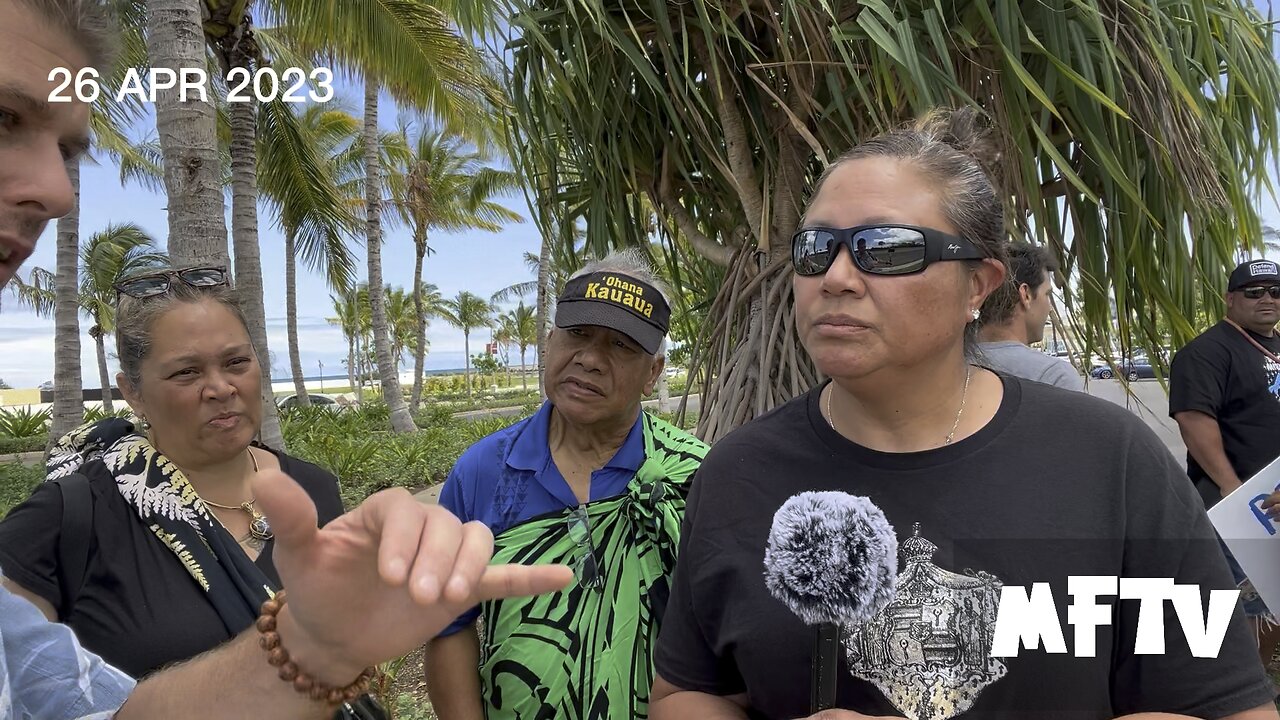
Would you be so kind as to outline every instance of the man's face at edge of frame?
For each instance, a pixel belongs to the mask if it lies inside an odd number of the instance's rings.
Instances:
[[[49,103],[47,99],[63,80],[49,80],[53,68],[68,68],[72,77],[89,62],[86,53],[69,37],[56,29],[22,3],[0,3],[0,289],[12,279],[23,262],[34,252],[36,243],[49,221],[68,214],[76,201],[66,169],[66,161],[83,153],[88,144],[89,106],[81,102]]]

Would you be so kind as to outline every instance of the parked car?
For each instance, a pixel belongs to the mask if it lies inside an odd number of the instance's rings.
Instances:
[[[1120,372],[1127,380],[1132,381],[1142,378],[1152,379],[1156,377],[1155,370],[1146,358],[1136,357],[1132,359],[1120,361],[1117,365]],[[1091,377],[1099,379],[1112,379],[1116,374],[1111,366],[1104,364],[1095,364],[1090,373]]]
[[[333,409],[341,409],[342,405],[334,398],[330,396],[316,393],[309,393],[308,397],[312,406],[333,406]],[[290,409],[300,406],[296,393],[277,399],[277,404],[280,409]]]

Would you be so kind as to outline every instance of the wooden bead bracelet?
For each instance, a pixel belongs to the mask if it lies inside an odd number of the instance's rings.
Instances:
[[[269,664],[278,669],[278,674],[281,679],[292,684],[295,690],[308,695],[314,700],[323,701],[335,706],[351,702],[367,692],[374,673],[374,667],[367,668],[350,684],[344,687],[329,686],[319,682],[300,670],[290,658],[290,654],[281,644],[281,638],[277,630],[277,616],[286,601],[286,594],[281,590],[274,598],[263,603],[256,627],[260,634],[259,644],[267,652]]]

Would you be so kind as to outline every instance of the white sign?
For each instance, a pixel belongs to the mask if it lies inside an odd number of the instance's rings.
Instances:
[[[1280,459],[1276,459],[1208,511],[1209,518],[1269,610],[1274,615],[1280,615],[1280,519],[1269,519],[1261,505],[1265,499],[1280,489]]]

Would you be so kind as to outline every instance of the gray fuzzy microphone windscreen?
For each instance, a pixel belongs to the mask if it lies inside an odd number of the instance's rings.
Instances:
[[[898,545],[896,533],[881,510],[867,498],[834,491],[801,493],[790,498],[775,514],[764,559],[766,584],[771,593],[809,625],[859,623],[865,622],[893,599],[896,589]]]

